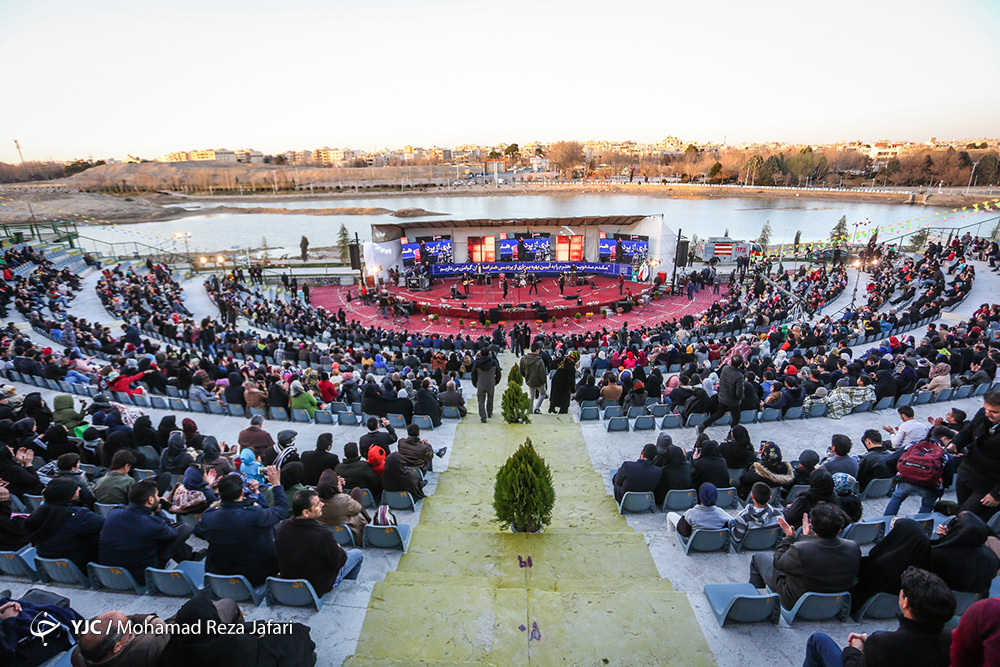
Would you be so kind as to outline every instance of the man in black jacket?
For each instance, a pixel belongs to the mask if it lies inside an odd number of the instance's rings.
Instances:
[[[973,419],[965,424],[952,443],[960,453],[964,453],[957,475],[956,487],[957,499],[962,509],[974,512],[985,521],[997,511],[1000,504],[1000,390],[992,390],[983,395],[984,406],[978,411]]]
[[[296,493],[292,502],[293,517],[285,520],[277,527],[274,540],[281,579],[306,579],[312,586],[316,594],[320,596],[330,592],[343,579],[357,579],[363,559],[362,551],[358,548],[345,552],[329,529],[318,522],[317,518],[322,515],[322,502],[314,489],[305,489]]]
[[[782,606],[790,610],[802,595],[808,592],[831,593],[851,590],[859,568],[862,553],[855,542],[839,539],[838,535],[848,519],[839,507],[821,501],[807,514],[803,516],[802,535],[797,537],[795,529],[782,516],[777,519],[786,536],[772,554],[758,553],[752,557],[750,583],[759,588],[768,587],[779,594]]]
[[[858,483],[863,491],[872,480],[891,478],[895,476],[895,466],[888,461],[892,453],[889,449],[885,448],[881,435],[877,429],[867,429],[862,436],[862,442],[868,452],[859,460]]]
[[[367,458],[368,454],[368,450],[371,445],[376,445],[382,448],[387,455],[391,452],[390,445],[397,442],[398,437],[394,429],[386,418],[369,417],[366,423],[369,432],[359,438],[359,450],[362,457]],[[385,426],[386,432],[379,431],[379,425]]]
[[[742,372],[743,362],[742,355],[735,354],[729,364],[723,366],[720,374],[718,388],[718,403],[714,412],[699,428],[699,433],[710,426],[727,412],[732,413],[732,427],[740,423],[741,412],[740,408],[744,395],[744,376]]]
[[[302,483],[307,486],[315,486],[318,482],[320,476],[324,470],[335,470],[340,462],[339,456],[330,452],[332,444],[332,434],[327,432],[320,434],[317,438],[316,446],[314,450],[302,453],[300,459],[304,467]]]
[[[911,667],[915,665],[930,667],[946,667],[951,664],[950,653],[951,633],[943,630],[944,624],[953,617],[956,607],[956,599],[943,580],[933,573],[911,566],[902,574],[899,604],[902,614],[897,631],[868,634],[850,633],[847,647],[841,650],[833,639],[823,633],[813,633],[807,643],[804,667],[829,667],[833,665],[848,667],[862,667],[866,665],[878,665],[884,667]]]
[[[643,448],[639,461],[627,461],[623,463],[613,478],[614,498],[619,503],[626,492],[653,492],[660,481],[662,474],[662,469],[652,464],[656,456],[656,445],[647,443]]]
[[[478,357],[473,365],[472,376],[472,384],[476,387],[480,418],[482,423],[486,423],[488,418],[492,418],[495,389],[501,378],[501,370],[498,361],[493,357],[488,348],[483,348],[480,352]]]

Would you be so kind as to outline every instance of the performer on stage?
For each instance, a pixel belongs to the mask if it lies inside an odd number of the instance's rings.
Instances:
[[[530,286],[528,292],[529,296],[533,290],[536,295],[538,294],[538,286],[539,280],[535,273],[529,273],[528,281]]]
[[[485,275],[483,269],[482,263],[478,263],[476,271],[476,279],[477,285],[481,286],[484,285],[485,279]]]
[[[564,289],[566,281],[565,273],[561,273],[558,280],[560,294],[562,295],[564,293]]]
[[[507,278],[505,274],[502,274],[503,299],[506,300],[508,295],[509,287],[509,283]]]
[[[619,294],[621,296],[623,292],[624,284],[625,280],[623,275],[619,274],[618,278],[618,282]]]
[[[464,273],[462,279],[462,283],[465,295],[468,296],[470,293],[471,277],[468,273]]]

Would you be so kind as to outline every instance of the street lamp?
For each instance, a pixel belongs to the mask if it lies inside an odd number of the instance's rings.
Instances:
[[[979,161],[974,163],[972,170],[970,174],[969,184],[967,185],[966,194],[968,194],[973,182],[973,176],[978,165]]]
[[[172,236],[175,242],[179,239],[183,239],[185,247],[185,255],[188,256],[190,255],[189,248],[189,240],[192,235],[190,232],[177,232]]]

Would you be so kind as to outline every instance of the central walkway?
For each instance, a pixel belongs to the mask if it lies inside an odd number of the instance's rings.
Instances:
[[[532,425],[504,425],[500,417],[500,386],[492,424],[481,424],[475,419],[474,394],[469,415],[458,427],[448,470],[442,474],[434,494],[426,498],[408,553],[402,557],[398,569],[375,586],[354,657],[345,663],[354,666],[432,662],[444,665],[486,664],[491,665],[709,665],[715,663],[686,596],[660,577],[644,538],[625,523],[591,463],[580,428],[569,415],[534,415]],[[493,485],[497,469],[528,437],[552,470],[557,495],[552,523],[541,535],[501,532],[492,520]],[[502,360],[505,372],[515,360],[509,353]]]

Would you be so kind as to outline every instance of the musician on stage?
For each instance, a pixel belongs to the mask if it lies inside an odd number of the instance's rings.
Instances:
[[[566,282],[566,273],[561,273],[558,280],[560,294],[562,295],[564,293],[564,289]]]
[[[468,296],[470,293],[471,277],[467,272],[462,275],[462,283],[465,295]]]
[[[505,301],[508,295],[509,287],[509,283],[506,274],[501,274],[501,278],[503,293],[503,298]]]
[[[451,286],[451,299],[460,299],[461,297],[458,287],[457,282]],[[468,287],[466,284],[465,289],[468,295]]]
[[[477,285],[481,286],[484,285],[485,279],[485,275],[483,269],[482,263],[478,263],[476,271],[476,279]]]
[[[528,278],[529,287],[528,294],[529,296],[533,290],[536,295],[538,294],[538,286],[539,280],[534,272],[530,272]]]

